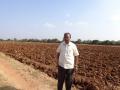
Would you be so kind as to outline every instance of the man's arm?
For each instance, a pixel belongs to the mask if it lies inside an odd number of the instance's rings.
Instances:
[[[59,63],[58,65],[60,53],[57,53],[57,67],[59,65]]]
[[[77,69],[78,65],[78,56],[75,56],[75,62],[74,66],[75,70]]]
[[[73,50],[75,51],[73,53],[75,58],[74,65],[75,71],[77,68],[78,62],[78,58],[79,54],[76,44]]]

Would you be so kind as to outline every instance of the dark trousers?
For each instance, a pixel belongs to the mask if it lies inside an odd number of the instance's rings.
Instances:
[[[64,68],[59,66],[58,69],[58,90],[62,90],[63,88],[63,84],[65,80],[65,82],[66,90],[71,90],[72,84],[72,78],[74,69],[64,69]]]

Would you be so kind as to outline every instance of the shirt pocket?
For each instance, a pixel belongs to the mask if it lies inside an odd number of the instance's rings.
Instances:
[[[68,55],[73,55],[73,49],[70,47],[69,46],[67,51]]]

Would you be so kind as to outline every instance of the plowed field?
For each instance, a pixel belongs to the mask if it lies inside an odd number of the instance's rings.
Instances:
[[[118,89],[120,85],[120,46],[105,46],[87,45],[78,45],[77,44],[80,55],[79,56],[78,66],[78,70],[74,78],[74,86],[78,88],[78,90],[120,90],[120,89]],[[2,52],[12,57],[21,62],[32,66],[36,69],[38,69],[46,73],[50,76],[56,79],[57,79],[57,75],[56,56],[56,49],[58,45],[59,44],[52,44],[34,43],[29,43],[11,42],[0,42],[0,52]]]

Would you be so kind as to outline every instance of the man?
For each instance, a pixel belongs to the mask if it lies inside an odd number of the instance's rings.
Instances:
[[[71,34],[69,33],[65,33],[64,36],[63,40],[64,38],[64,40],[59,46],[57,49],[57,57],[58,61],[57,59],[58,69],[58,90],[62,90],[64,81],[65,79],[65,82],[66,90],[71,90],[72,84],[72,78],[74,70],[75,69],[76,71],[77,65],[77,61],[79,53],[78,52],[76,45],[70,41],[71,39]]]

